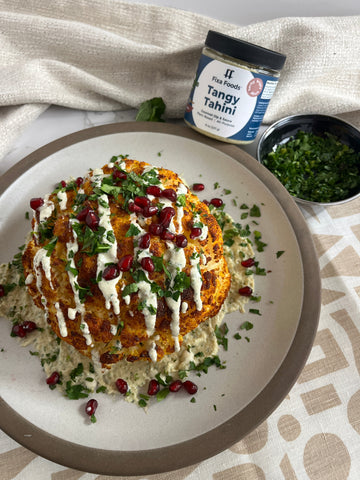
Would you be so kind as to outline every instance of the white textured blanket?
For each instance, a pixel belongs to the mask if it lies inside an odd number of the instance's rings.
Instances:
[[[241,27],[180,10],[112,0],[3,0],[0,4],[0,158],[5,154],[22,130],[51,104],[79,109],[105,111],[136,107],[143,101],[156,96],[164,98],[168,117],[181,117],[183,112],[195,73],[200,53],[208,30],[213,29],[285,54],[287,58],[279,83],[264,120],[266,124],[288,114],[310,112],[341,115],[360,127],[360,16],[313,18],[283,18]]]

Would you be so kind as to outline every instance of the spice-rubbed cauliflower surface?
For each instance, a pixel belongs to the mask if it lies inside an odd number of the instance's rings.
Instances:
[[[22,256],[27,288],[37,306],[43,309],[47,321],[57,336],[74,347],[83,354],[98,359],[104,367],[123,359],[132,362],[142,359],[156,361],[171,353],[178,351],[184,335],[218,313],[230,289],[230,275],[223,253],[223,243],[221,229],[205,203],[201,202],[174,172],[121,156],[112,158],[103,168],[90,171],[85,177],[61,183],[54,192],[42,198],[31,199],[34,214],[32,222],[33,232]]]

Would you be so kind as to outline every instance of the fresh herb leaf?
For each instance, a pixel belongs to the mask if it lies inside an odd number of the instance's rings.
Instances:
[[[158,97],[153,98],[141,103],[137,114],[135,120],[138,121],[144,121],[161,122],[165,121],[161,118],[164,113],[166,109],[166,106],[162,98]]]

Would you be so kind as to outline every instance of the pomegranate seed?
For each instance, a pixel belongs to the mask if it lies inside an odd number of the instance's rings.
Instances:
[[[31,332],[37,329],[37,326],[35,322],[31,321],[24,321],[22,325],[22,326],[26,333]]]
[[[87,225],[91,230],[95,230],[98,228],[100,220],[98,216],[93,210],[89,210],[89,211],[86,216],[85,221],[85,222]]]
[[[11,332],[11,336],[16,337],[24,338],[26,336],[26,332],[25,330],[21,324],[17,324],[13,326]]]
[[[4,286],[0,284],[0,297],[4,297],[5,295],[5,290]]]
[[[177,194],[175,190],[168,188],[170,189],[166,189],[162,190],[161,195],[161,196],[170,200],[173,202],[175,202],[177,199]]]
[[[209,204],[211,203],[207,200],[203,200],[202,203],[203,203],[207,206],[211,205]]]
[[[203,191],[205,189],[205,185],[201,183],[197,183],[193,184],[193,188],[192,186],[193,191]]]
[[[120,378],[116,380],[116,386],[119,392],[124,395],[127,393],[128,389],[128,385],[126,381]]]
[[[132,265],[133,261],[133,256],[131,255],[126,255],[120,259],[118,263],[118,266],[119,270],[124,271],[129,271]]]
[[[66,181],[62,180],[63,181],[59,182],[59,187],[64,188],[65,188],[67,184],[66,185]]]
[[[196,393],[198,389],[197,385],[191,381],[189,380],[188,380],[183,383],[183,386],[188,393],[192,395]]]
[[[162,209],[159,216],[161,225],[163,225],[165,229],[166,228],[169,226],[171,220],[175,215],[176,213],[174,208],[172,207],[166,207]]]
[[[158,236],[160,235],[164,228],[161,224],[153,223],[149,225],[149,233],[153,235]]]
[[[148,248],[150,244],[151,236],[149,233],[145,233],[141,238],[139,242],[139,248],[143,249],[147,249]]]
[[[175,234],[169,231],[169,230],[165,230],[160,234],[160,238],[164,240],[173,241],[175,238]]]
[[[157,186],[153,185],[146,187],[146,193],[155,197],[160,197],[162,192],[162,190]]]
[[[59,382],[60,378],[60,374],[56,371],[55,371],[46,379],[46,383],[50,386],[54,386],[55,385]]]
[[[87,215],[90,211],[91,210],[90,207],[87,206],[81,210],[77,215],[76,217],[79,221],[83,221],[85,220]]]
[[[150,380],[147,393],[148,393],[148,395],[152,396],[156,395],[159,391],[160,390],[160,386],[158,381],[154,379]]]
[[[143,208],[142,215],[147,218],[152,216],[158,213],[158,207],[155,205],[150,205]]]
[[[118,265],[114,264],[112,265],[108,265],[104,270],[102,276],[103,279],[107,281],[112,280],[118,277],[119,275],[119,269]]]
[[[190,238],[192,239],[196,238],[200,236],[202,232],[202,229],[198,227],[194,227],[191,229]]]
[[[222,206],[223,204],[223,202],[221,198],[213,198],[212,200],[211,198],[210,204],[218,208]]]
[[[34,198],[33,197],[30,201],[30,206],[33,210],[37,210],[44,204],[44,200],[42,198],[38,197]]]
[[[126,173],[121,171],[117,169],[113,171],[113,179],[120,180],[125,180],[127,178],[127,174]]]
[[[248,258],[248,259],[242,261],[241,264],[243,267],[248,268],[254,266],[255,262],[256,261],[252,258]]]
[[[142,208],[138,205],[137,205],[133,202],[129,202],[128,207],[129,211],[132,213],[140,213],[142,212]]]
[[[174,380],[169,386],[170,393],[171,392],[177,392],[182,388],[183,384],[181,380]]]
[[[147,207],[150,205],[150,199],[144,196],[136,196],[134,199],[134,203],[142,208]]]
[[[250,286],[244,286],[238,290],[238,293],[242,296],[249,297],[251,296],[253,292]]]
[[[175,243],[177,247],[181,248],[185,248],[187,246],[188,242],[187,238],[182,234],[180,234],[176,236]]]
[[[77,186],[78,187],[79,187],[83,184],[84,180],[82,177],[77,177],[75,181],[75,182]]]
[[[90,416],[92,416],[94,415],[96,410],[98,406],[98,402],[94,399],[90,399],[87,403],[85,409],[86,414]]]
[[[140,262],[143,269],[148,272],[151,273],[154,271],[155,267],[153,261],[150,257],[145,257],[141,259],[141,262]]]

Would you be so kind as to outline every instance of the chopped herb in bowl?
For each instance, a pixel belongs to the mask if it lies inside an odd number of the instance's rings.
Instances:
[[[344,200],[359,192],[360,188],[360,154],[350,147],[342,142],[335,136],[329,133],[320,136],[300,130],[285,143],[279,145],[271,152],[266,155],[262,162],[278,179],[283,184],[290,194],[297,198],[313,202],[330,203]]]

